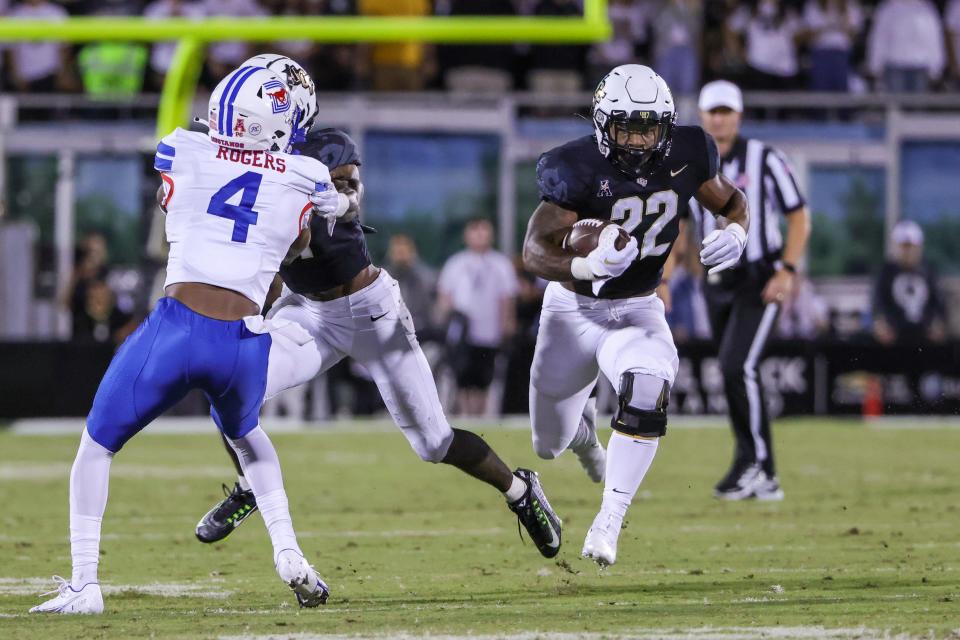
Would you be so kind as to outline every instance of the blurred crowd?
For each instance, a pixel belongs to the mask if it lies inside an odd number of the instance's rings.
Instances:
[[[508,257],[494,248],[494,227],[488,219],[476,217],[465,226],[463,250],[451,256],[437,272],[420,259],[414,239],[404,234],[393,234],[382,266],[398,281],[424,351],[432,365],[445,406],[457,415],[486,416],[526,411],[525,396],[546,282],[524,271],[520,257]],[[801,276],[793,296],[785,302],[776,333],[779,340],[838,341],[859,343],[918,345],[942,343],[948,339],[946,311],[936,275],[923,258],[924,235],[920,227],[912,221],[900,221],[889,234],[889,256],[875,275],[869,308],[845,312],[831,309],[810,280]],[[77,251],[75,273],[61,303],[71,312],[74,341],[120,345],[142,316],[108,267],[107,243],[102,233],[85,234]],[[360,365],[347,359],[309,385],[288,391],[265,405],[266,414],[325,419],[338,414],[367,415],[383,410],[372,379]],[[703,273],[695,250],[680,256],[668,286],[670,290],[667,318],[678,344],[712,339],[701,284]]]
[[[899,92],[949,90],[960,85],[960,0],[609,0],[613,38],[594,46],[524,45],[436,46],[418,43],[327,45],[296,39],[272,43],[218,42],[209,48],[202,81],[209,86],[250,55],[272,50],[299,60],[312,74],[320,91],[356,90],[409,91],[432,89],[490,92],[523,89],[540,92],[573,92],[592,87],[612,66],[637,61],[652,64],[678,94],[692,95],[703,82],[719,76],[736,81],[745,89],[843,91],[885,90]],[[522,16],[575,16],[583,10],[579,0],[0,0],[0,17],[58,19],[71,15],[170,17],[345,16],[513,15]],[[84,92],[96,96],[122,97],[159,89],[173,59],[175,45],[109,42],[74,45],[51,43],[16,43],[5,47],[1,90],[24,92]]]

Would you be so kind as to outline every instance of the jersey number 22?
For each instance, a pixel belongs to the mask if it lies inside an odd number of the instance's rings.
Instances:
[[[633,233],[647,215],[657,216],[644,234],[640,247],[639,259],[641,260],[649,256],[660,256],[670,249],[670,243],[655,244],[657,237],[660,233],[678,213],[678,194],[672,190],[667,190],[654,193],[644,199],[638,195],[618,200],[613,206],[611,213],[611,221],[618,223],[629,233]]]

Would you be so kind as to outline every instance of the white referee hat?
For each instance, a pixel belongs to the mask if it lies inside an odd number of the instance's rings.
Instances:
[[[921,227],[915,222],[911,220],[902,220],[894,226],[891,232],[891,241],[895,244],[907,244],[921,246],[924,244],[924,234]]]
[[[724,80],[718,80],[708,83],[703,86],[699,95],[698,108],[702,111],[709,111],[716,108],[723,107],[727,107],[738,113],[742,113],[743,109],[743,101],[742,94],[738,86],[731,82]]]

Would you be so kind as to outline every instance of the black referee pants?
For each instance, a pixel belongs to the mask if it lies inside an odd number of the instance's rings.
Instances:
[[[758,374],[759,364],[766,346],[774,329],[780,308],[778,304],[764,304],[760,293],[765,283],[750,282],[735,288],[727,288],[707,284],[704,289],[712,331],[719,348],[719,357],[728,409],[735,440],[734,464],[742,465],[758,463],[769,476],[775,475],[774,452],[763,386]]]

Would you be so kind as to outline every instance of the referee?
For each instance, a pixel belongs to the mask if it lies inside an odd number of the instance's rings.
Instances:
[[[701,90],[698,103],[702,125],[715,139],[721,158],[721,171],[746,194],[751,217],[745,250],[738,267],[707,277],[704,289],[713,336],[717,342],[726,398],[736,445],[732,466],[714,488],[716,497],[729,500],[755,499],[780,500],[784,497],[776,473],[770,424],[762,384],[758,376],[758,365],[777,318],[781,306],[794,292],[797,264],[804,254],[810,230],[809,213],[783,153],[757,140],[740,137],[739,132],[743,107],[742,95],[737,85],[721,80],[706,84]],[[716,220],[691,200],[691,222],[700,241],[716,227]],[[781,234],[781,224],[785,217],[786,235]]]

